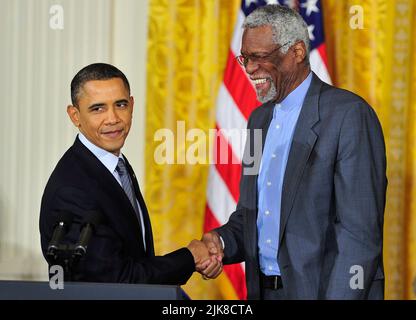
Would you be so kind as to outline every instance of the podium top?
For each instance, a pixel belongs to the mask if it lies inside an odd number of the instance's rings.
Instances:
[[[137,284],[111,283],[66,282],[63,289],[51,289],[49,282],[25,281],[0,281],[0,300],[183,300],[186,296],[179,286],[165,285]]]

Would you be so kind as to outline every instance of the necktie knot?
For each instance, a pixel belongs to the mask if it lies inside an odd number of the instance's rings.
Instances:
[[[131,203],[137,214],[138,210],[138,207],[136,201],[135,193],[126,167],[125,163],[123,159],[119,158],[118,163],[116,170],[120,178],[121,183],[123,188]]]
[[[123,159],[121,158],[119,158],[118,163],[116,169],[117,171],[120,176],[125,176],[127,172],[127,170]]]

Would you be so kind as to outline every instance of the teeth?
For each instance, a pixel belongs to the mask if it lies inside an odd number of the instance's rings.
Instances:
[[[263,78],[264,79],[257,79],[253,80],[254,85],[255,84],[259,84],[266,83],[267,80]]]

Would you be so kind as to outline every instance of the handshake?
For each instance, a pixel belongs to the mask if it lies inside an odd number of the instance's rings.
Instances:
[[[216,278],[222,271],[223,266],[222,259],[224,255],[223,253],[223,249],[220,237],[214,230],[203,235],[202,240],[192,240],[187,247],[191,252],[193,256],[195,264],[195,270],[202,274],[203,279],[207,280]]]

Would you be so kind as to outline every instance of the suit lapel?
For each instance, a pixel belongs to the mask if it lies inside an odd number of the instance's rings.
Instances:
[[[274,107],[273,103],[270,102],[265,105],[266,111],[267,112],[261,113],[261,118],[259,119],[260,123],[260,127],[262,130],[262,151],[263,151],[268,130],[269,127],[272,119]]]
[[[244,207],[253,210],[257,208],[257,182],[264,143],[269,125],[272,118],[273,110],[273,103],[267,103],[259,107],[259,112],[254,112],[250,117],[247,129],[247,138],[245,146],[242,164],[242,174],[240,184],[240,199],[237,208]],[[257,133],[256,130],[261,130],[261,142],[257,142],[255,138]],[[261,152],[258,152],[256,143],[261,143]]]
[[[250,159],[254,152],[255,157],[253,166],[258,166],[252,174],[247,174],[242,177],[247,183],[247,188],[246,189],[250,191],[246,197],[248,202],[245,206],[241,207],[237,206],[237,209],[244,210],[243,212],[244,224],[247,228],[244,235],[247,243],[247,255],[258,264],[257,244],[258,240],[257,225],[256,221],[258,212],[257,208],[258,200],[258,194],[257,183],[261,159],[261,155],[263,151],[268,129],[272,118],[274,104],[270,102],[258,107],[264,109],[260,112],[257,112],[252,115],[249,122],[248,131],[248,135],[249,141],[246,141],[246,145],[244,158]],[[262,138],[261,143],[262,151],[258,156],[255,151],[255,129],[261,129]],[[248,162],[243,160],[243,170]],[[254,238],[256,242],[252,242]]]
[[[86,171],[89,172],[92,180],[96,181],[97,185],[97,190],[103,190],[108,195],[108,199],[103,199],[103,203],[109,202],[117,204],[117,211],[114,215],[120,214],[124,215],[124,218],[116,217],[107,217],[113,221],[113,227],[119,226],[123,229],[118,228],[121,238],[126,238],[133,231],[135,242],[143,251],[145,251],[142,239],[143,239],[142,232],[135,211],[123,189],[109,171],[95,156],[90,150],[83,145],[77,137],[73,146],[74,151],[79,158]]]
[[[292,143],[289,154],[283,182],[279,240],[279,244],[281,244],[286,225],[296,196],[298,187],[304,170],[317,139],[317,134],[313,131],[313,127],[319,120],[319,96],[322,82],[314,73],[312,80],[304,101],[295,129]]]
[[[268,129],[270,125],[272,119],[274,106],[274,103],[270,102],[268,102],[268,103],[264,105],[265,111],[260,113],[259,112],[260,116],[258,120],[257,118],[258,123],[258,127],[256,125],[255,128],[259,128],[260,128],[262,133],[262,142],[261,140],[262,148],[262,155],[264,148],[265,142],[267,135]],[[253,175],[253,190],[256,190],[255,204],[252,208],[256,208],[258,203],[258,191],[257,184],[259,171],[256,176]],[[252,150],[255,150],[254,143],[254,134],[253,132],[253,137],[251,140],[252,146]],[[256,161],[259,161],[259,168],[260,170],[260,166],[261,158]],[[257,213],[257,209],[255,212]],[[257,220],[257,215],[256,218]]]

